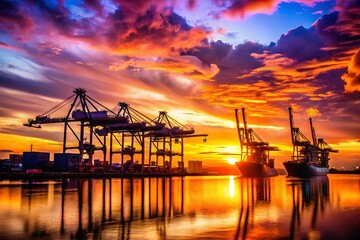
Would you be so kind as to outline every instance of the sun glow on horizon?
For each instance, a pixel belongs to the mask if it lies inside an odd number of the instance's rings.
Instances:
[[[230,165],[234,165],[237,161],[237,159],[232,157],[230,157],[226,158],[226,159]]]

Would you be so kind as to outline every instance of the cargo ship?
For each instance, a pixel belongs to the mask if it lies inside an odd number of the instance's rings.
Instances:
[[[278,174],[274,166],[274,159],[270,158],[270,151],[279,151],[279,148],[274,146],[270,146],[268,142],[263,141],[259,135],[255,133],[253,129],[247,127],[247,123],[245,113],[245,109],[242,107],[243,127],[240,127],[240,124],[238,114],[238,109],[235,109],[236,122],[241,151],[240,156],[240,161],[235,163],[240,171],[243,177],[253,177],[257,178],[277,176]]]
[[[291,160],[284,162],[283,164],[289,176],[300,177],[325,176],[329,173],[329,167],[328,163],[330,159],[329,156],[330,152],[338,152],[338,150],[335,150],[321,138],[317,139],[314,127],[311,118],[309,118],[312,137],[312,143],[308,140],[304,134],[297,128],[295,126],[291,107],[288,107],[289,114],[291,134],[293,149],[293,155],[291,156]]]

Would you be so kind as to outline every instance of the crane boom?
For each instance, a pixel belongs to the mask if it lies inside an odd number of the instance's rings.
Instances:
[[[318,144],[317,141],[315,130],[313,126],[312,119],[313,118],[309,118],[310,123],[310,127],[312,136],[313,146],[316,147],[317,147]]]
[[[288,108],[289,112],[290,125],[292,142],[294,146],[306,146],[310,145],[310,142],[302,132],[297,128],[295,126],[291,107]]]
[[[295,143],[295,131],[296,131],[295,129],[294,122],[293,118],[292,109],[290,106],[288,109],[289,113],[289,117],[290,123],[291,134],[292,142]]]
[[[244,131],[246,140],[247,145],[248,144],[250,143],[249,138],[249,130],[248,132],[246,117],[245,112],[245,108],[242,108],[242,114],[244,127]]]
[[[242,147],[242,143],[243,141],[241,132],[240,128],[240,124],[238,114],[238,109],[235,109],[235,113],[236,123],[237,131],[240,144],[240,147]]]

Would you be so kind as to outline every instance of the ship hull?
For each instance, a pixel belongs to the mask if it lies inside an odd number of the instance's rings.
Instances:
[[[268,177],[277,176],[278,174],[275,168],[272,168],[264,164],[247,162],[237,162],[236,164],[241,173],[243,177],[257,177],[261,178],[264,177]]]
[[[283,163],[286,170],[288,174],[288,176],[301,177],[323,176],[326,176],[330,170],[326,167],[312,166],[305,163],[289,161]]]

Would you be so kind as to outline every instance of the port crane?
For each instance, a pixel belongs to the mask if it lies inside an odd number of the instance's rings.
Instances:
[[[334,149],[322,138],[318,138],[317,140],[316,136],[315,129],[312,122],[312,118],[309,118],[311,132],[312,134],[312,138],[314,149],[315,147],[316,161],[323,167],[328,167],[328,161],[330,160],[329,156],[330,152],[338,153],[337,152],[339,151]]]
[[[159,162],[159,157],[161,157],[163,162],[163,167],[164,171],[168,171],[171,169],[173,158],[173,156],[180,156],[180,161],[178,163],[179,171],[184,171],[184,138],[200,137],[204,137],[202,141],[206,142],[206,138],[209,134],[195,134],[195,129],[187,127],[172,117],[168,115],[167,111],[159,111],[159,115],[154,119],[152,121],[158,124],[163,124],[165,125],[163,129],[158,131],[152,131],[147,134],[147,137],[150,137],[149,154],[149,162],[158,166]],[[174,147],[173,144],[180,144],[180,151],[178,152],[174,151]],[[151,161],[152,155],[156,155],[156,161]],[[152,152],[153,147],[156,151]]]
[[[240,145],[241,153],[240,161],[246,161],[260,163],[269,165],[270,167],[274,167],[274,160],[270,158],[270,151],[279,151],[279,148],[274,146],[270,146],[268,142],[264,141],[252,128],[248,128],[246,119],[245,108],[242,108],[243,127],[240,127],[240,122],[238,114],[238,109],[235,109],[235,113],[238,136],[240,141]]]
[[[71,96],[44,113],[36,116],[34,119],[29,119],[23,126],[39,128],[44,124],[64,123],[63,142],[63,153],[69,150],[77,149],[79,152],[79,167],[83,162],[83,155],[88,154],[90,166],[93,161],[93,155],[96,150],[102,150],[104,165],[106,164],[107,145],[107,136],[110,136],[110,166],[112,166],[113,154],[121,154],[122,171],[124,168],[124,161],[125,156],[130,156],[130,160],[131,166],[134,162],[134,154],[141,154],[141,169],[138,171],[144,171],[145,161],[145,151],[149,150],[149,166],[153,163],[150,156],[154,154],[157,156],[156,163],[156,168],[158,165],[158,157],[163,156],[164,168],[166,164],[165,156],[169,156],[170,160],[166,167],[171,168],[172,156],[176,155],[181,156],[181,170],[184,171],[183,160],[183,138],[203,136],[205,141],[207,134],[195,134],[194,129],[188,128],[169,116],[165,111],[161,111],[159,117],[152,119],[133,108],[124,102],[119,102],[115,108],[111,110],[107,108],[96,100],[88,95],[84,89],[80,88],[75,88]],[[177,153],[173,151],[172,142],[177,143],[181,143],[181,152]],[[114,151],[113,146],[114,141],[120,145],[120,151]],[[149,149],[145,149],[145,139],[149,137]],[[125,146],[125,140],[130,138],[130,142],[129,146]],[[153,153],[150,146],[155,146],[157,151]],[[170,150],[166,149],[165,144],[169,144]],[[95,140],[101,146],[95,146]],[[73,134],[68,136],[69,132]],[[137,143],[140,147],[135,146]]]
[[[295,127],[294,120],[291,107],[288,108],[289,114],[290,126],[292,142],[293,146],[293,153],[291,159],[298,162],[315,163],[317,159],[316,152],[316,148],[307,138],[300,130],[299,128]],[[314,138],[317,143],[316,138],[315,131],[313,131],[312,134],[313,140]]]
[[[114,154],[121,154],[121,167],[124,172],[124,160],[125,156],[130,156],[130,169],[134,162],[134,157],[137,153],[141,155],[141,171],[145,170],[144,169],[145,157],[145,133],[151,131],[158,131],[163,129],[165,125],[164,123],[158,123],[152,120],[148,117],[139,111],[135,109],[128,104],[124,102],[118,102],[117,106],[112,110],[116,115],[118,117],[126,117],[129,121],[128,123],[124,123],[109,125],[105,126],[101,131],[105,131],[106,133],[110,133],[110,166],[112,166],[112,160]],[[115,140],[120,146],[120,151],[113,151],[113,143]],[[131,145],[125,146],[125,142],[128,138]]]
[[[103,127],[110,124],[121,124],[128,123],[128,118],[123,116],[116,116],[116,113],[112,111],[87,94],[85,89],[79,88],[73,89],[73,94],[60,103],[50,109],[44,113],[36,116],[35,119],[30,119],[23,125],[29,127],[41,128],[41,125],[45,124],[64,123],[63,142],[63,154],[68,150],[74,149],[78,149],[79,153],[79,164],[82,163],[84,154],[88,154],[90,163],[92,163],[93,154],[97,150],[101,150],[103,153],[105,162],[106,156],[106,135],[103,135],[103,139],[99,138],[102,137],[95,130],[96,127]],[[68,139],[68,132],[71,132],[73,137],[75,137],[77,142],[76,146],[69,146]],[[53,117],[57,114],[61,114],[61,112],[66,114],[62,117]],[[94,146],[94,138],[96,138],[100,146]],[[80,129],[78,130],[74,128],[80,124]],[[71,106],[66,110],[65,107],[69,105]],[[88,130],[89,129],[87,133],[85,126]]]

